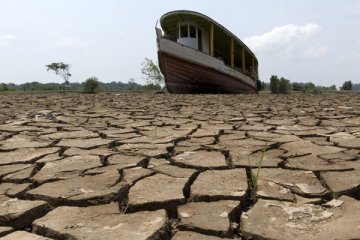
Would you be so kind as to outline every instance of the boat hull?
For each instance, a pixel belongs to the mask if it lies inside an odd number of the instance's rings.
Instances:
[[[158,50],[158,55],[160,68],[165,78],[165,81],[168,92],[181,94],[192,93],[230,93],[234,94],[239,93],[258,93],[257,88],[248,84],[240,79],[223,73],[213,68],[204,66]]]

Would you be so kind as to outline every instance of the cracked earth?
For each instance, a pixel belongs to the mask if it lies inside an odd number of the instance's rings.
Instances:
[[[178,240],[225,239],[360,239],[360,94],[278,95],[185,95],[113,93],[94,95],[68,94],[0,95],[0,239],[34,240],[51,239],[124,239],[129,240],[174,239]],[[266,150],[256,187],[251,179],[252,173],[257,173],[263,150]]]

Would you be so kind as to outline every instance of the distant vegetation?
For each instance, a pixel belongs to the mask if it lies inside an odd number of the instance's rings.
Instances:
[[[353,84],[352,86],[352,90],[360,90],[360,83],[356,83],[358,84]]]
[[[0,92],[15,91],[60,91],[64,90],[73,91],[77,91],[87,93],[97,93],[101,91],[160,91],[164,83],[164,78],[157,64],[155,64],[150,58],[145,58],[144,62],[140,65],[142,65],[141,73],[146,76],[146,85],[142,85],[135,82],[135,79],[131,78],[126,84],[120,81],[107,83],[100,82],[96,77],[89,78],[85,82],[81,83],[76,82],[70,83],[69,79],[72,75],[70,73],[70,65],[62,62],[52,63],[46,66],[47,71],[52,71],[63,79],[64,83],[61,84],[57,83],[47,83],[31,82],[20,84],[8,83],[10,84],[0,83]]]
[[[99,79],[95,77],[91,77],[84,82],[83,87],[83,91],[84,93],[93,94],[100,92],[100,85],[98,80]]]
[[[282,77],[279,79],[276,75],[272,75],[270,79],[270,87],[271,93],[275,94],[282,93],[280,94],[284,94],[288,93],[289,89],[290,91],[291,89],[290,81]]]
[[[60,91],[64,89],[64,84],[56,83],[47,83],[32,82],[28,83],[20,84],[15,84],[11,83],[7,84],[1,83],[0,86],[0,91],[56,91]],[[115,81],[108,83],[104,83],[99,81],[99,90],[102,91],[143,91],[154,90],[153,88],[149,89],[148,85],[141,85],[137,83],[133,80],[129,80],[128,84],[120,81],[116,82]],[[71,91],[77,91],[81,92],[84,91],[84,86],[85,82],[82,83],[75,82],[69,83],[68,90]]]
[[[353,90],[353,85],[351,81],[345,81],[342,86],[341,89],[342,90]]]
[[[53,71],[64,80],[64,83],[47,83],[31,82],[20,84],[8,83],[10,84],[0,83],[0,92],[21,91],[58,91],[65,90],[82,92],[87,93],[96,93],[102,91],[160,91],[164,85],[164,76],[162,75],[158,65],[152,59],[146,58],[141,64],[142,66],[141,72],[146,78],[146,84],[142,85],[135,82],[135,79],[131,78],[126,84],[120,81],[107,83],[100,82],[96,77],[89,78],[85,82],[81,83],[76,82],[72,83],[69,82],[70,75],[70,65],[62,62],[56,63],[52,63],[46,66],[47,71]],[[283,77],[272,75],[270,79],[270,83],[261,82],[261,91],[270,91],[274,94],[285,94],[291,91],[302,92],[315,92],[331,90],[332,91],[336,91],[337,89],[335,85],[329,86],[317,86],[311,82],[305,83],[293,82]],[[341,90],[360,90],[360,83],[353,84],[351,81],[345,81],[340,89]]]
[[[10,84],[0,83],[0,92],[9,91],[60,91],[64,89],[64,84],[56,83],[49,83],[29,82],[31,83],[18,84],[8,83]],[[136,83],[134,79],[130,79],[126,84],[120,81],[116,82],[104,83],[99,81],[99,91],[147,91],[160,90],[162,86],[158,85],[148,85],[150,84],[142,85]],[[330,90],[334,91],[337,90],[336,86],[334,85],[328,87],[324,86],[316,86],[312,83],[299,83],[295,82],[291,83],[289,80],[285,79],[282,84],[282,86],[287,86],[286,91],[309,92],[314,92]],[[82,83],[74,82],[70,83],[68,89],[71,91],[84,91],[84,86],[85,82]],[[270,83],[262,82],[261,86],[263,91],[270,91]],[[360,83],[352,84],[352,90],[360,90]],[[279,83],[281,79],[278,78]]]
[[[313,83],[309,82],[307,83],[291,82],[291,81],[287,79],[282,77],[280,79],[277,75],[272,75],[270,79],[270,83],[262,82],[261,85],[261,90],[266,91],[271,91],[271,93],[276,94],[285,94],[291,91],[302,92],[310,92],[314,93],[322,91],[336,91],[337,89],[338,88],[334,85],[328,86],[317,86]],[[341,90],[360,90],[360,83],[356,84],[352,84],[352,82],[350,81],[346,81],[341,88]]]
[[[12,89],[7,86],[9,85],[2,83],[0,85],[0,91],[11,91]]]

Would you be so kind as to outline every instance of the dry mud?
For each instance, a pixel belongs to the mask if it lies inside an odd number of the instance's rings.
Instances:
[[[124,239],[128,240],[161,239],[360,239],[360,94],[278,95],[186,95],[111,93],[96,95],[68,94],[0,95],[0,239]],[[256,176],[262,152],[267,147],[256,186],[251,179],[252,171]]]

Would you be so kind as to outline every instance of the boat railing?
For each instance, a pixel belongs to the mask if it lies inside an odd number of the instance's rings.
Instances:
[[[162,37],[162,38],[175,42],[177,42],[177,37],[172,35],[165,35],[163,36]]]
[[[250,72],[250,77],[255,80],[259,79],[258,78],[258,75],[256,71],[253,69],[251,69]]]
[[[245,70],[241,69],[240,68],[240,72],[254,80],[257,80],[258,79],[258,75],[256,71],[252,68],[251,67],[250,71],[246,69]]]

